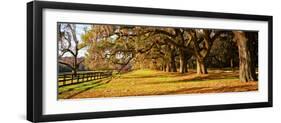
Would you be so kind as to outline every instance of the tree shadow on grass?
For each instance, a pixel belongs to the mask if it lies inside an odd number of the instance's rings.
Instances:
[[[107,84],[113,79],[108,79],[110,80],[100,80],[96,82],[92,83],[84,84],[80,86],[76,86],[75,88],[67,89],[69,90],[60,93],[58,94],[62,94],[68,92],[73,91],[77,88],[80,90],[74,93],[69,95],[70,96],[65,97],[65,99],[69,99],[72,98],[77,95],[87,91],[91,89],[96,88],[103,85]],[[81,89],[82,88],[84,89]]]
[[[161,95],[174,94],[181,93],[187,91],[192,91],[199,90],[207,88],[210,88],[208,87],[195,87],[191,88],[187,88],[181,89],[170,91],[162,92],[157,94],[157,95]]]
[[[158,77],[161,78],[170,77],[166,75],[148,75],[140,76],[136,75],[132,75],[130,76],[122,76],[119,78],[124,79],[146,79]]]
[[[239,85],[235,86],[224,86],[216,88],[210,88],[203,91],[202,92],[202,93],[211,92],[233,92],[248,91],[254,91],[258,90],[258,89],[257,85]]]
[[[143,74],[139,73],[135,74],[121,74],[119,77],[119,78],[124,79],[136,79],[140,78],[143,79],[156,78],[154,77],[162,78],[173,77],[177,77],[189,75],[196,73],[194,72],[184,73],[184,74],[176,72],[166,72],[158,71],[157,73],[149,74]]]
[[[161,93],[156,94],[158,95],[164,95],[175,94],[179,94],[196,93],[206,93],[223,92],[235,92],[250,91],[254,91],[258,90],[257,85],[238,85],[236,86],[232,86],[228,87],[230,86],[214,87],[200,87],[186,88],[170,91],[163,92]]]
[[[174,83],[191,82],[200,82],[213,80],[230,79],[239,79],[238,75],[231,73],[220,73],[216,74],[212,73],[213,74],[201,75],[203,76],[199,75],[195,75],[197,74],[183,76],[183,78],[179,78],[178,80],[165,81],[161,81],[146,83],[144,84],[157,84]]]
[[[99,83],[103,81],[104,80],[99,80],[95,82],[89,82],[81,83],[77,86],[78,85],[69,85],[74,87],[69,87],[71,88],[67,89],[64,91],[59,92],[59,94],[61,94],[67,92],[72,91],[78,88],[81,88],[87,86],[92,86]]]

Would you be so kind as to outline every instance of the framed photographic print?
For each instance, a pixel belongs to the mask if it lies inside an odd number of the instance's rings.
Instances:
[[[147,8],[70,3],[37,1],[27,3],[27,120],[35,122],[84,119],[129,116],[192,112],[249,108],[272,107],[272,16],[224,13]]]

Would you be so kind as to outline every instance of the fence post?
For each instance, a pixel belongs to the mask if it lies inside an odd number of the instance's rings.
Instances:
[[[65,77],[66,78],[64,73],[63,78],[63,85],[67,84],[66,83]]]
[[[71,74],[71,85],[73,82],[74,76],[75,75]]]
[[[77,83],[79,83],[79,78],[80,78],[78,73],[77,76]]]
[[[58,75],[59,79],[58,78],[58,82],[62,82],[62,85],[59,86],[69,85],[77,83],[90,81],[95,80],[101,79],[112,76],[112,71],[93,71],[93,72],[77,73],[76,75],[72,74],[62,74]],[[66,82],[69,81],[68,83]]]

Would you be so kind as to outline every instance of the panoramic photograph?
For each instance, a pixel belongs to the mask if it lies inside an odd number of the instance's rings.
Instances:
[[[64,99],[104,98],[117,97],[144,96],[191,94],[222,93],[227,93],[231,92],[240,93],[252,91],[258,91],[258,31],[236,30],[212,29],[195,28],[146,26],[134,25],[121,25],[86,23],[75,23],[57,22],[57,64],[58,70],[57,77],[57,99]]]

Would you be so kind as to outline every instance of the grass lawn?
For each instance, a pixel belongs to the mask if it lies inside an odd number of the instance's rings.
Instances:
[[[117,75],[111,78],[107,78],[78,84],[61,87],[58,89],[59,93],[59,99],[82,98],[110,97],[131,96],[159,95],[178,94],[201,93],[208,93],[231,92],[254,91],[258,91],[258,82],[239,82],[239,75],[238,71],[232,72],[234,71],[213,70],[209,70],[209,74],[205,75],[197,75],[195,71],[190,71],[186,74],[174,73],[169,73],[160,71],[148,70],[137,70],[131,72],[120,75]]]

